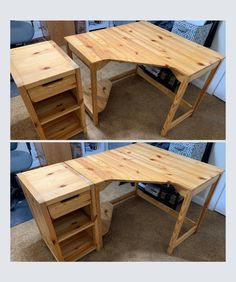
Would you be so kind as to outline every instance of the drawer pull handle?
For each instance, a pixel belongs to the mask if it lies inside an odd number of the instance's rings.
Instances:
[[[47,83],[42,84],[43,87],[45,87],[51,84],[54,84],[55,83],[63,80],[63,78],[61,78]]]
[[[76,195],[71,197],[60,201],[62,203],[69,201],[75,198],[77,198],[81,195]]]

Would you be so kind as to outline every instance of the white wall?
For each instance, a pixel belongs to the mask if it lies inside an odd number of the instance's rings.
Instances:
[[[215,165],[224,169],[226,168],[226,147],[224,142],[217,142],[213,145],[209,160],[209,163]],[[226,186],[226,182],[225,171],[218,184],[215,192],[210,203],[208,208],[211,210],[214,210],[216,206],[218,200],[222,192]],[[193,198],[193,202],[195,202],[201,205],[203,205],[209,191],[210,187],[209,188],[203,191],[197,195]]]

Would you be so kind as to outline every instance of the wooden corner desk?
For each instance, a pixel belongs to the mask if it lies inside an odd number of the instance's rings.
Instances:
[[[90,70],[91,82],[91,89],[85,93],[85,104],[87,112],[93,119],[94,124],[98,125],[98,113],[104,110],[108,100],[110,87],[108,81],[111,83],[136,74],[142,77],[169,97],[173,98],[173,102],[168,113],[160,134],[164,137],[170,129],[174,127],[188,117],[193,115],[200,103],[211,81],[212,80],[223,57],[222,55],[210,49],[190,41],[182,37],[158,27],[148,22],[141,21],[134,23],[82,34],[69,36],[65,37],[67,44],[68,55],[72,57],[72,53],[87,65]],[[142,69],[137,66],[140,64],[151,65],[165,68],[169,68],[181,83],[176,94],[171,91],[145,73]],[[136,64],[136,67],[132,70],[117,76],[110,78],[102,88],[104,81],[97,81],[97,71],[105,66],[110,61],[115,61],[126,62]],[[204,75],[210,72],[208,77],[198,97],[193,105],[184,100],[183,97],[188,85],[191,81]],[[179,106],[185,107],[186,113],[174,120],[174,118]]]
[[[197,231],[206,213],[208,205],[214,192],[223,170],[214,166],[169,152],[144,143],[137,143],[98,154],[72,160],[18,174],[23,189],[43,238],[56,259],[60,261],[77,260],[95,249],[99,250],[103,247],[102,232],[102,225],[99,192],[113,181],[141,182],[164,183],[171,183],[184,198],[180,211],[178,212],[155,200],[137,188],[125,197],[119,198],[116,202],[123,201],[131,197],[138,196],[168,213],[176,218],[176,223],[166,252],[170,255],[177,246]],[[186,216],[192,197],[212,185],[202,209],[199,218],[195,221]],[[181,228],[184,223],[190,226],[189,230],[179,237]]]

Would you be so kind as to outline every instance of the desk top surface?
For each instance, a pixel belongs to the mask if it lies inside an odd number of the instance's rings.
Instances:
[[[134,144],[97,154],[81,158],[71,160],[66,162],[37,169],[18,174],[20,179],[26,187],[34,196],[38,202],[45,202],[50,203],[74,193],[83,191],[94,185],[112,181],[171,183],[178,189],[190,190],[192,191],[214,179],[221,174],[223,170],[214,166],[169,152],[147,144],[139,143]]]
[[[182,37],[147,22],[141,21],[138,22],[101,30],[65,37],[65,40],[72,46],[74,51],[89,65],[103,61],[110,60],[119,61],[142,64],[146,64],[169,68],[180,74],[188,77],[223,59],[222,55],[210,49],[195,43]]]
[[[78,67],[56,43],[52,41],[47,41],[45,42],[37,43],[21,47],[15,48],[10,50],[11,60],[11,73],[18,88],[24,86],[27,88],[31,88],[43,83],[47,83],[53,79],[58,79],[73,73]]]

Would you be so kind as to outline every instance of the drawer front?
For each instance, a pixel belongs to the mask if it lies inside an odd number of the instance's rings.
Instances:
[[[48,206],[48,209],[50,214],[53,219],[55,219],[71,212],[77,209],[87,205],[91,203],[91,198],[90,191],[85,191],[87,192],[84,192],[75,196],[68,198],[56,203]]]
[[[29,95],[32,101],[34,102],[38,102],[42,100],[46,99],[50,97],[76,87],[77,86],[76,81],[75,75],[74,74],[69,76],[41,85],[28,90]]]

